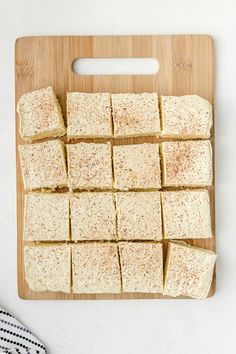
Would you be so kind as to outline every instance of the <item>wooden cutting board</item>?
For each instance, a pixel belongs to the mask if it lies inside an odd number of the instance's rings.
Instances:
[[[109,92],[113,93],[126,92],[157,92],[164,95],[174,95],[197,94],[214,103],[214,52],[212,38],[206,35],[154,35],[152,36],[69,36],[29,37],[17,39],[15,47],[15,59],[16,103],[22,94],[48,86],[53,86],[65,113],[66,91],[100,92]],[[79,295],[48,292],[37,293],[30,290],[25,281],[23,261],[23,244],[22,239],[23,231],[24,193],[18,152],[16,148],[17,193],[18,265],[18,288],[19,296],[24,299],[120,299],[167,298],[159,294],[143,294],[139,293],[119,294],[109,294]],[[157,58],[161,67],[156,75],[122,75],[90,76],[76,75],[72,70],[72,63],[75,58],[82,58],[86,57],[106,58],[133,57]],[[215,250],[215,219],[214,196],[214,185],[210,188],[213,238],[207,239],[189,240],[191,244],[208,249]],[[154,142],[162,140],[153,137],[145,138],[126,139],[125,142]],[[19,134],[19,120],[16,113],[16,145],[23,143]],[[213,295],[215,291],[215,273],[209,295]],[[212,141],[214,157],[214,130]],[[125,141],[115,140],[115,145]]]

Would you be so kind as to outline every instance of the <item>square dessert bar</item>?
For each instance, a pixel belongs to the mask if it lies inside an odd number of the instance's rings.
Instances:
[[[30,289],[34,291],[49,291],[70,293],[71,281],[71,247],[66,244],[39,244],[35,245],[30,245],[24,246],[24,260],[26,280]]]
[[[110,93],[89,93],[75,92],[67,93],[67,133],[68,139],[72,139],[84,137],[111,137],[112,135],[111,105],[110,98]]]
[[[70,239],[69,222],[69,195],[66,193],[30,193],[25,196],[24,230],[23,237],[25,241],[67,241]]]
[[[116,243],[107,243],[81,243],[72,246],[72,253],[73,293],[121,293],[121,280],[118,253],[118,247]]]
[[[113,184],[112,175],[112,170],[111,147],[110,143],[97,144],[93,143],[80,143],[76,144],[67,144],[67,154],[69,187],[72,189],[83,189],[87,190],[98,189],[111,189]]]
[[[162,244],[154,243],[148,243],[120,242],[119,247],[120,259],[122,275],[122,282],[123,292],[131,292],[154,293],[162,293],[163,289],[163,259]]]
[[[118,235],[119,240],[162,240],[162,228],[161,211],[160,192],[153,192],[120,192],[116,194],[117,225]]]
[[[72,240],[116,240],[116,214],[114,202],[114,197],[112,193],[103,193],[89,192],[87,193],[83,192],[70,195],[71,220],[71,224]]]
[[[165,266],[165,273],[164,290],[163,294],[169,296],[176,297],[181,295],[199,299],[207,297],[211,286],[215,262],[217,255],[212,251],[178,243],[170,242],[168,245],[168,249],[167,258]]]
[[[111,94],[112,106],[114,133],[114,137],[129,137],[147,135],[158,135],[160,132],[160,121],[158,103],[158,98],[157,93],[127,93],[123,94]]]
[[[24,94],[20,99],[17,105],[17,111],[19,115],[20,121],[20,134],[23,139],[29,142],[40,139],[54,137],[58,137],[62,136],[66,134],[66,130],[64,122],[60,105],[54,92],[52,87],[48,87],[36,91]]]
[[[198,238],[208,238],[212,237],[210,203],[209,194],[207,190],[187,190],[183,191],[168,191],[162,192],[162,204],[163,214],[164,236],[165,239],[175,239]]]
[[[113,147],[113,154],[114,176],[115,180],[114,185],[116,189],[124,190],[135,189],[147,189],[151,188],[156,189],[161,189],[161,176],[160,167],[159,148],[159,144],[152,144],[144,143],[146,144],[130,145],[121,145]]]
[[[202,140],[200,141],[187,141],[165,142],[161,144],[162,165],[163,171],[162,178],[163,186],[168,187],[189,186],[193,187],[198,186],[210,186],[212,183],[212,150],[210,141],[206,140]]]
[[[186,95],[184,96],[161,96],[162,127],[162,136],[171,137],[176,137],[185,139],[190,138],[190,139],[199,138],[210,138],[210,130],[212,126],[213,122],[212,113],[212,107],[210,102],[201,97],[197,95]]]
[[[67,173],[64,147],[64,143],[59,140],[46,141],[46,142],[31,144],[19,145],[19,152],[24,186],[26,190],[40,189],[45,188],[49,188],[53,189],[57,187],[62,187],[67,186]]]

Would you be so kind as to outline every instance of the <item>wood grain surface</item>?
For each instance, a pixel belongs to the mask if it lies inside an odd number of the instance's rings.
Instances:
[[[70,36],[28,37],[17,39],[15,47],[15,74],[16,104],[22,94],[48,86],[52,86],[57,94],[65,115],[66,91],[125,93],[126,92],[158,92],[158,94],[169,95],[197,94],[208,100],[214,105],[214,51],[212,37],[205,35],[151,35],[149,36]],[[16,113],[16,149],[17,193],[17,242],[18,272],[18,294],[23,299],[46,299],[50,300],[59,299],[132,299],[164,299],[168,297],[157,294],[132,293],[116,294],[68,294],[48,292],[34,292],[30,290],[25,280],[23,258],[23,239],[24,193],[17,145],[23,142],[19,134],[19,119]],[[159,72],[155,75],[107,75],[103,76],[77,75],[72,71],[72,63],[77,58],[85,58],[89,57],[102,58],[123,57],[127,58],[138,57],[145,57],[157,58],[160,66]],[[191,244],[208,249],[215,250],[215,184],[213,180],[213,186],[209,188],[211,200],[211,207],[213,239],[206,239],[187,240]],[[109,139],[113,144],[118,144],[138,142],[156,142],[169,139],[158,139],[154,137],[119,139],[115,140]],[[209,296],[213,295],[215,291],[216,281],[215,272]],[[213,161],[214,159],[214,126],[212,131]],[[90,141],[100,141],[103,139],[90,139]]]

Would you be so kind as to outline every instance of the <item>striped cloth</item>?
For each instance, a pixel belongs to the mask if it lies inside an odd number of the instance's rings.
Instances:
[[[0,307],[0,354],[47,354],[46,348],[44,346],[27,328],[19,322],[10,314],[6,311]]]

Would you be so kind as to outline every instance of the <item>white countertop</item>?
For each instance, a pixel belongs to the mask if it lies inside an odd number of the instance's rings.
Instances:
[[[236,197],[236,83],[236,50],[235,27],[236,9],[234,0],[181,0],[177,1],[165,0],[88,0],[55,1],[3,0],[0,3],[0,129],[1,133],[0,150],[1,167],[0,172],[0,221],[1,225],[0,246],[0,304],[17,316],[45,343],[50,354],[145,354],[207,354],[216,353],[234,354],[236,341],[235,335],[236,317],[236,258],[235,254],[236,240],[236,217],[235,213]],[[219,256],[217,266],[217,291],[215,296],[205,301],[164,300],[126,301],[105,301],[37,302],[20,300],[17,295],[16,274],[16,234],[15,189],[14,74],[14,42],[17,37],[31,35],[66,34],[153,34],[157,33],[208,33],[214,37],[216,52],[216,114],[217,222],[217,246]]]

